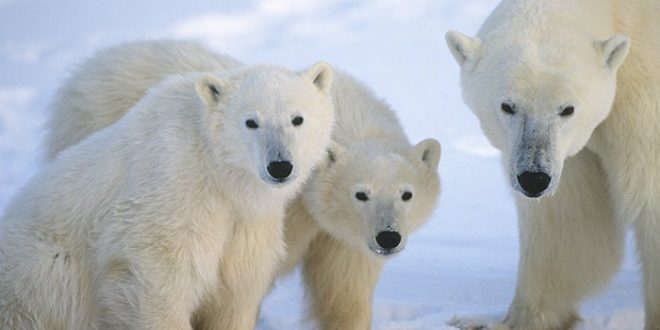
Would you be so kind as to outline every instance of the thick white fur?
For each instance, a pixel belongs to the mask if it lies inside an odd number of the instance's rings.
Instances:
[[[331,151],[333,161],[326,160],[306,186],[302,195],[288,207],[285,225],[287,256],[279,268],[282,276],[288,273],[304,259],[304,277],[311,303],[311,318],[325,329],[367,329],[371,323],[371,299],[384,260],[372,250],[376,233],[384,227],[386,218],[402,234],[403,241],[397,251],[403,248],[406,238],[428,218],[436,203],[439,193],[439,181],[437,167],[440,155],[440,145],[434,140],[426,140],[413,147],[409,143],[397,118],[387,105],[375,97],[372,92],[346,74],[335,72],[331,91],[337,118]],[[73,85],[68,94],[87,109],[96,109],[100,114],[89,111],[82,113],[73,107],[58,108],[51,120],[51,135],[59,139],[46,141],[52,157],[61,149],[90,133],[117,120],[131,104],[126,103],[108,107],[94,104],[106,104],[107,90],[115,94],[128,94],[136,101],[150,84],[172,73],[215,70],[220,66],[234,64],[198,45],[182,42],[174,44],[158,42],[139,46],[137,50],[118,49],[112,56],[103,55],[95,66],[112,68],[111,77],[103,77],[82,67],[80,75],[87,77],[88,85]],[[149,63],[132,71],[141,72],[142,78],[127,86],[123,81],[124,77],[113,72],[123,72],[126,65]],[[356,187],[367,187],[372,191],[370,203],[357,202],[354,196]],[[167,62],[147,57],[149,48],[169,54]],[[400,196],[402,187],[415,193],[410,202],[402,202]],[[99,86],[99,89],[81,89],[87,86]],[[72,122],[81,122],[80,127]],[[130,55],[133,60],[125,59]]]
[[[52,106],[52,112],[49,119],[45,147],[47,160],[52,160],[65,147],[73,145],[94,132],[116,121],[123,113],[117,114],[114,109],[121,109],[125,112],[137,103],[144,95],[146,90],[171,74],[180,74],[204,71],[211,66],[218,71],[237,68],[242,65],[231,57],[206,53],[202,46],[191,42],[186,44],[187,51],[178,51],[167,42],[148,42],[148,47],[134,47],[132,43],[99,52],[83,63],[60,89]],[[162,56],[176,51],[177,57],[173,59],[169,56]],[[190,58],[195,60],[181,60]]]
[[[578,319],[576,309],[580,300],[604,287],[621,262],[624,230],[631,224],[635,227],[640,258],[643,266],[646,307],[646,329],[660,329],[660,134],[660,62],[657,55],[660,50],[660,2],[649,0],[593,0],[581,1],[559,0],[504,0],[486,21],[474,39],[453,31],[447,34],[448,45],[460,66],[464,99],[479,119],[485,133],[493,144],[502,151],[505,169],[511,174],[514,188],[516,162],[525,151],[517,148],[522,118],[538,132],[544,132],[553,170],[549,196],[536,201],[520,196],[516,200],[519,212],[521,251],[519,275],[516,295],[504,324],[512,329],[562,329],[571,327]],[[519,106],[515,115],[508,115],[499,109],[503,101],[515,102]],[[564,118],[558,116],[561,107],[569,103],[575,106],[574,115]]]
[[[98,328],[147,329],[191,329],[193,318],[197,328],[246,329],[254,326],[260,302],[272,282],[278,264],[285,252],[282,228],[286,202],[295,195],[315,165],[324,157],[335,115],[328,95],[333,73],[327,64],[320,63],[301,74],[270,66],[241,67],[216,73],[192,73],[172,76],[139,96],[124,84],[140,81],[142,72],[130,66],[119,69],[123,75],[138,74],[121,85],[129,93],[114,96],[125,95],[138,102],[126,108],[110,122],[89,121],[82,123],[75,119],[85,111],[98,110],[100,115],[112,115],[111,98],[97,97],[86,106],[77,96],[97,95],[98,82],[77,85],[76,74],[60,96],[64,98],[57,102],[57,116],[67,116],[69,110],[73,121],[52,121],[54,130],[66,128],[76,134],[52,142],[51,156],[58,155],[11,201],[1,222],[0,238],[0,329],[94,329]],[[259,150],[267,150],[270,142],[289,147],[297,178],[278,185],[260,178]],[[70,125],[97,125],[88,131],[100,130],[83,139]],[[81,69],[107,73],[106,67],[93,60]],[[256,131],[245,127],[245,117],[257,118],[262,126]],[[293,115],[305,116],[304,126],[293,127],[290,122]],[[268,142],[257,131],[272,131]],[[130,45],[114,49],[120,53],[134,47]],[[158,49],[149,56],[167,56]],[[76,104],[67,109],[67,100]]]
[[[414,146],[410,145],[395,115],[387,105],[376,98],[372,92],[346,74],[336,74],[332,92],[337,119],[328,161],[320,166],[303,190],[302,195],[288,208],[286,224],[287,260],[281,269],[282,274],[289,273],[302,258],[304,280],[311,305],[310,318],[323,329],[370,329],[372,297],[384,261],[375,239],[376,235],[389,227],[399,232],[403,238],[396,251],[402,250],[409,235],[426,222],[435,207],[440,191],[440,185],[437,168],[440,157],[440,145],[436,140],[427,139]],[[357,200],[354,194],[358,191],[366,191],[370,200],[366,202]],[[412,200],[404,201],[400,198],[405,190],[413,193]]]

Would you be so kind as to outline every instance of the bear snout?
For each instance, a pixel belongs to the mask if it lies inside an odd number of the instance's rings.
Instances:
[[[517,176],[517,180],[524,193],[528,197],[533,198],[540,197],[550,184],[551,178],[549,175],[543,172],[535,172],[525,171]]]
[[[377,244],[381,247],[386,250],[391,250],[395,248],[400,244],[402,237],[398,232],[394,231],[382,231],[377,234],[376,239]]]
[[[291,162],[287,161],[273,161],[268,164],[267,169],[268,174],[273,178],[281,182],[287,179],[291,174],[293,170],[293,166]]]

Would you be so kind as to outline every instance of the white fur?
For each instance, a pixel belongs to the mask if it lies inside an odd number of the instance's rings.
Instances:
[[[290,272],[304,258],[305,280],[311,301],[312,318],[326,329],[359,329],[369,327],[371,320],[371,299],[384,259],[378,255],[375,235],[388,226],[400,232],[404,239],[394,253],[404,248],[407,237],[427,219],[435,205],[439,192],[439,181],[437,167],[440,156],[440,145],[434,140],[425,140],[414,147],[410,145],[397,118],[387,105],[375,97],[372,92],[347,74],[335,73],[331,91],[337,118],[331,151],[334,162],[326,161],[313,176],[302,195],[288,207],[285,225],[287,256],[278,269],[282,276]],[[81,117],[71,107],[59,108],[51,119],[51,136],[59,136],[61,143],[56,140],[48,140],[47,145],[52,157],[61,149],[75,142],[74,138],[80,138],[117,120],[131,104],[118,104],[114,107],[94,106],[102,102],[109,90],[115,93],[130,93],[136,101],[150,84],[170,74],[188,70],[209,71],[224,65],[233,66],[234,64],[198,45],[182,42],[166,44],[155,42],[139,48],[142,54],[120,49],[116,51],[120,60],[129,52],[136,63],[149,62],[149,66],[139,66],[143,78],[129,85],[130,90],[124,91],[123,77],[114,75],[107,79],[97,72],[82,68],[82,75],[88,77],[89,85],[98,85],[98,89],[83,89],[75,85],[69,93],[87,108],[102,111],[103,115],[90,111],[91,115],[75,120],[83,123],[81,128],[61,119]],[[356,187],[368,187],[372,194],[370,203],[357,202],[354,196]],[[169,53],[169,63],[159,62],[149,56],[151,49]],[[401,200],[402,189],[409,190],[415,194],[408,203]],[[114,63],[103,60],[101,66],[115,67]],[[209,319],[215,315],[206,315],[201,319]],[[131,65],[132,61],[117,66]]]
[[[332,70],[321,62],[300,75],[272,66],[239,67],[214,73],[176,74],[145,92],[131,94],[131,87],[116,79],[137,104],[128,104],[118,97],[121,115],[98,88],[116,88],[93,80],[95,69],[108,74],[114,51],[132,56],[146,49],[149,57],[168,59],[168,52],[136,43],[107,51],[81,69],[80,77],[91,84],[78,84],[78,75],[74,75],[60,95],[51,134],[63,138],[51,141],[52,161],[14,198],[0,224],[0,328],[81,329],[108,328],[161,329],[191,329],[193,316],[198,328],[246,329],[254,326],[260,301],[267,291],[284,251],[283,220],[286,202],[291,199],[325,153],[335,116],[329,96]],[[295,178],[277,183],[263,177],[264,161],[272,148],[287,148],[294,166]],[[146,61],[113,67],[136,84],[141,79],[139,67]],[[258,119],[260,128],[252,131],[244,125],[247,117]],[[305,116],[304,125],[295,128],[290,121],[293,115]],[[83,125],[89,137],[77,134],[76,125]],[[81,114],[93,116],[88,122],[76,121]],[[96,95],[87,105],[85,95]],[[65,128],[73,134],[59,135]],[[99,111],[99,122],[91,111]],[[113,121],[100,123],[113,115]],[[146,71],[158,68],[144,66]]]
[[[660,329],[660,209],[660,135],[660,62],[657,55],[660,50],[660,3],[649,0],[570,1],[566,0],[504,0],[486,21],[474,39],[453,31],[447,34],[448,46],[460,65],[464,100],[477,116],[485,133],[494,146],[502,151],[504,166],[516,190],[522,191],[515,178],[525,168],[544,169],[553,179],[540,202],[518,196],[521,249],[520,269],[516,296],[504,324],[515,329],[561,329],[570,327],[578,320],[576,307],[582,299],[603,287],[609,280],[621,261],[625,228],[632,223],[635,227],[640,255],[643,266],[647,329]],[[504,101],[515,105],[515,114],[507,114],[499,108]],[[574,115],[563,117],[558,114],[568,105],[574,106]]]
[[[426,221],[435,207],[440,191],[440,185],[437,168],[440,157],[440,143],[430,138],[414,146],[410,145],[395,115],[387,105],[375,97],[371,91],[346,74],[336,73],[332,92],[337,119],[328,160],[318,168],[298,199],[288,208],[286,224],[287,259],[281,269],[282,275],[289,272],[303,259],[303,275],[310,304],[310,318],[323,329],[370,329],[372,298],[383,264],[383,249],[378,246],[375,237],[381,231],[393,229],[403,236],[400,245],[389,253],[396,253],[404,248],[408,237]],[[354,195],[359,191],[366,192],[370,200],[360,202]],[[406,190],[413,193],[412,199],[403,202],[402,195]]]

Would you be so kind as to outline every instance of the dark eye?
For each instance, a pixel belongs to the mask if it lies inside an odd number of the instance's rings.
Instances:
[[[293,118],[292,123],[294,126],[298,126],[302,125],[303,121],[304,121],[302,117],[300,116],[295,116],[297,117]]]
[[[566,117],[571,116],[574,112],[574,107],[572,106],[567,106],[560,112],[560,116],[562,117]]]
[[[501,110],[505,113],[511,115],[515,114],[515,113],[514,109],[512,105],[508,103],[502,103],[501,106]]]
[[[409,201],[413,196],[413,194],[411,192],[407,191],[403,193],[401,197],[403,201]]]
[[[259,127],[255,120],[251,119],[248,119],[245,123],[246,126],[251,129],[257,129]]]
[[[358,192],[355,194],[355,198],[361,201],[367,201],[369,199],[365,192]]]

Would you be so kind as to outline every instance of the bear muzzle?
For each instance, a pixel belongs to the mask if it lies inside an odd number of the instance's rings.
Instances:
[[[389,229],[378,232],[375,237],[375,241],[377,246],[369,246],[372,251],[379,255],[384,256],[389,256],[397,253],[403,249],[402,240],[402,235],[397,231],[390,229]]]
[[[293,171],[293,164],[288,161],[273,161],[268,164],[267,169],[269,176],[277,181],[282,182],[286,181],[290,176]]]
[[[547,174],[543,172],[535,172],[525,171],[517,176],[517,180],[523,193],[528,197],[532,198],[536,198],[542,196],[548,187],[551,181],[551,177]]]

